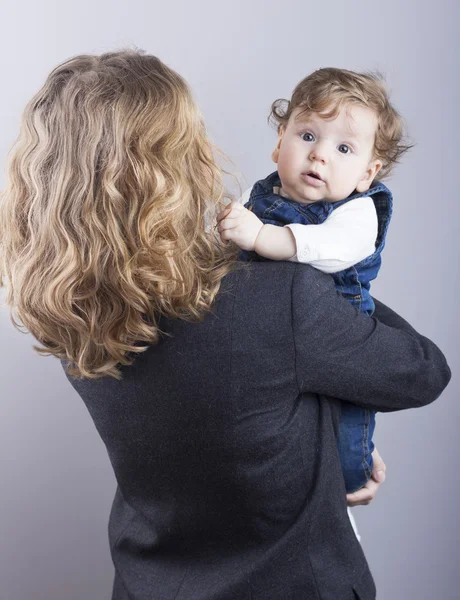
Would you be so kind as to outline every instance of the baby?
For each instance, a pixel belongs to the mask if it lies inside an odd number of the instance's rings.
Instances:
[[[410,147],[402,143],[403,126],[402,119],[391,104],[382,80],[377,76],[333,68],[324,68],[316,71],[301,81],[295,88],[290,101],[278,100],[273,103],[270,117],[278,126],[278,141],[271,158],[277,165],[277,171],[259,181],[243,195],[242,204],[232,203],[218,217],[218,229],[223,241],[231,240],[243,250],[243,260],[287,260],[306,263],[333,276],[338,291],[358,310],[372,316],[374,305],[370,292],[370,281],[376,278],[381,264],[381,255],[392,211],[392,196],[387,187],[374,178],[387,177],[400,156]],[[361,488],[371,476],[375,413],[343,401],[338,443],[340,460],[348,494]]]

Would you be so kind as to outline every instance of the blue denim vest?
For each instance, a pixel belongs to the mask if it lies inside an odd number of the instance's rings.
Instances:
[[[384,247],[386,235],[392,212],[392,194],[385,185],[376,180],[365,193],[354,193],[345,199],[337,202],[320,201],[305,205],[286,198],[273,192],[273,188],[281,185],[278,172],[276,171],[265,179],[256,182],[251,191],[249,200],[245,206],[260,218],[264,224],[270,224],[281,226],[292,223],[297,223],[306,225],[323,223],[335,209],[354,199],[367,196],[372,197],[376,209],[378,220],[378,233],[374,253],[358,263],[346,269],[332,274],[337,290],[353,305],[370,316],[374,310],[374,303],[370,295],[370,282],[376,278],[381,265],[381,253]],[[253,252],[243,252],[241,258],[245,260],[266,260]]]

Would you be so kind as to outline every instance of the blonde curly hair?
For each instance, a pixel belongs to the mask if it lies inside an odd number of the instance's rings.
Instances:
[[[104,54],[75,56],[56,67],[24,110],[20,132],[9,159],[6,188],[0,196],[0,287],[4,287],[3,276],[9,281],[7,299],[13,324],[20,329],[12,310],[43,347],[32,346],[38,353],[68,360],[68,373],[78,379],[108,377],[123,378],[116,364],[131,365],[137,353],[147,350],[138,342],[157,343],[161,334],[158,325],[160,315],[196,321],[210,310],[223,278],[236,264],[237,247],[220,245],[213,224],[227,197],[218,166],[200,114],[185,80],[155,57],[138,50],[123,50]]]

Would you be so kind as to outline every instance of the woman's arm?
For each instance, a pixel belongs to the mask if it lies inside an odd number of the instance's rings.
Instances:
[[[332,278],[306,265],[296,265],[292,285],[292,324],[296,355],[296,368],[299,388],[303,392],[311,392],[335,397],[365,407],[384,412],[419,407],[434,401],[442,392],[450,380],[451,373],[444,356],[434,343],[418,333],[403,319],[393,311],[377,300],[374,316],[370,317],[358,312],[336,292]]]

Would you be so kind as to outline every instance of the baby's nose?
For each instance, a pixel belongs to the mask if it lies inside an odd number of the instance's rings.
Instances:
[[[326,163],[328,159],[328,155],[327,150],[324,145],[316,145],[315,147],[311,149],[309,156],[309,159],[313,161],[321,162],[324,164]]]

